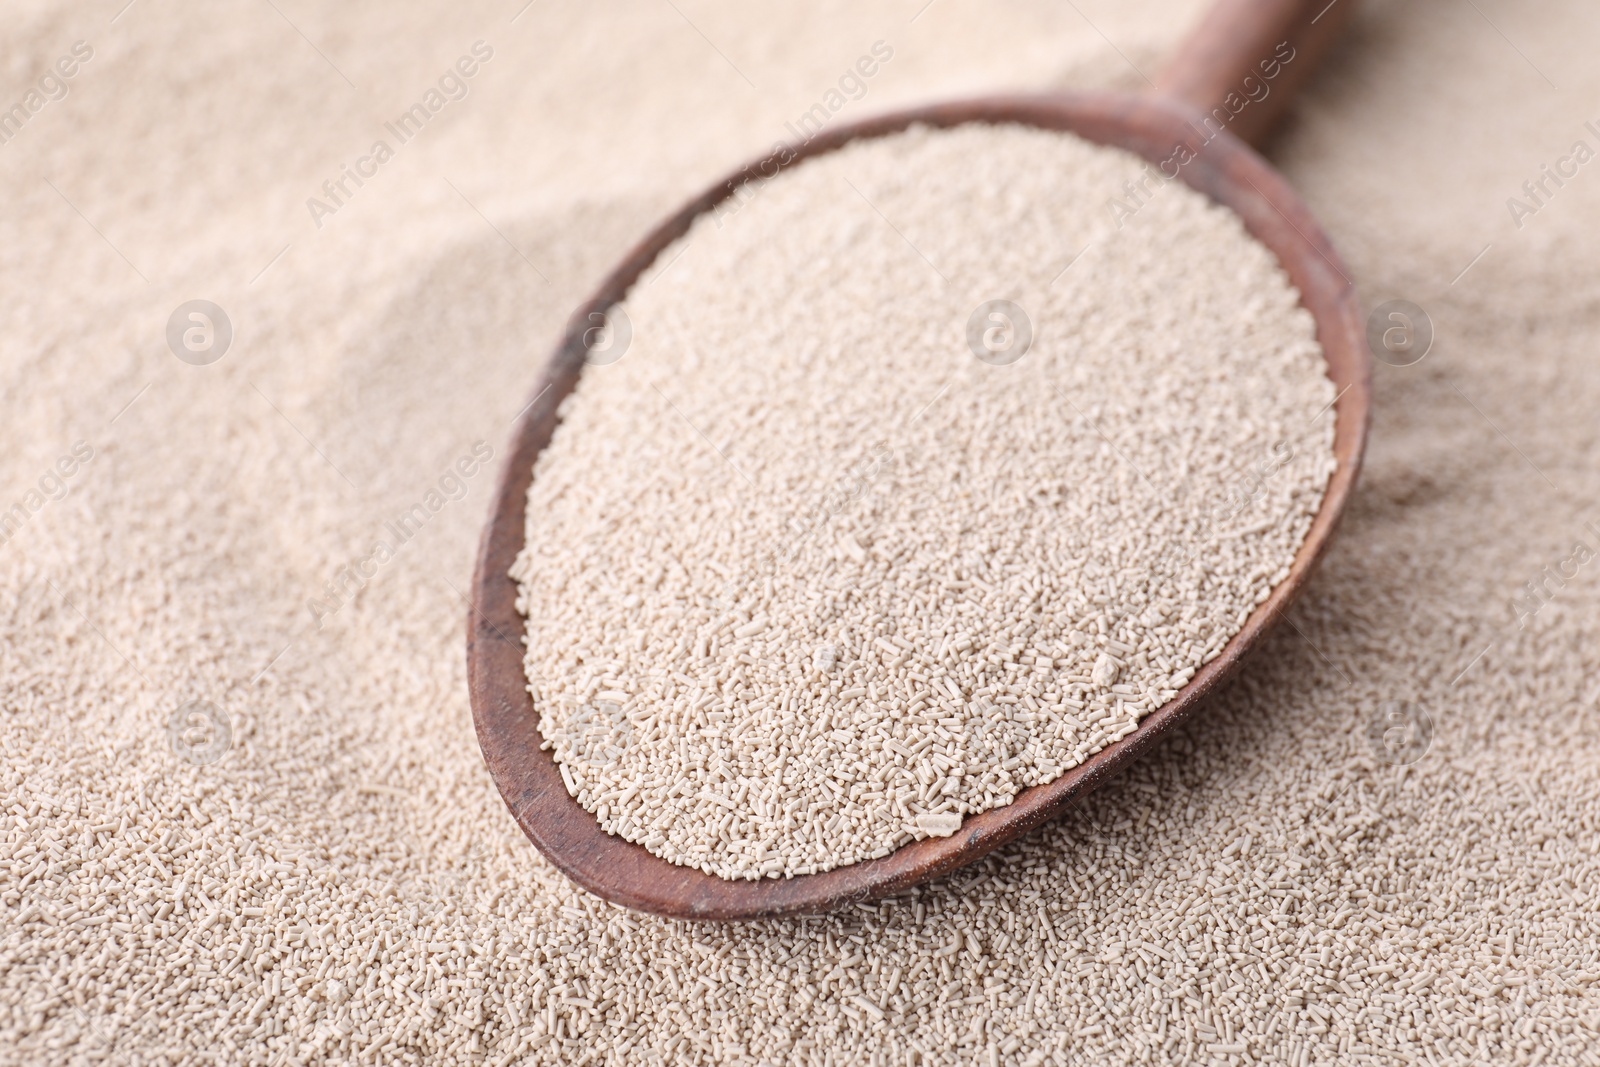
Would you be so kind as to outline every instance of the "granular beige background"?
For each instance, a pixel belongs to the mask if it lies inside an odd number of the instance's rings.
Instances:
[[[990,88],[1139,85],[1200,9],[1196,3],[770,5],[507,3],[103,2],[69,6],[16,1],[5,9],[0,104],[15,100],[81,38],[95,58],[0,151],[1,511],[18,502],[81,439],[95,456],[0,549],[0,1061],[11,1063],[620,1062],[1169,1062],[1596,1063],[1600,1038],[1596,912],[1600,597],[1590,562],[1521,630],[1512,599],[1600,521],[1593,234],[1600,221],[1600,170],[1588,165],[1517,229],[1505,201],[1600,121],[1600,12],[1582,3],[1372,3],[1273,153],[1333,234],[1369,302],[1405,296],[1431,311],[1439,339],[1420,365],[1378,369],[1373,443],[1359,494],[1317,583],[1229,694],[1152,758],[1030,842],[1018,860],[843,919],[729,930],[623,918],[556,876],[513,827],[476,754],[463,676],[463,597],[494,471],[482,471],[318,630],[307,604],[482,439],[499,454],[566,313],[637,234],[686,195],[769,144],[879,38],[896,54],[847,115]],[[480,38],[495,50],[470,87],[318,230],[304,206]],[[231,351],[207,368],[178,362],[163,341],[168,315],[195,297],[221,304],[236,328]],[[230,715],[235,743],[221,763],[195,768],[173,755],[166,722],[177,705],[203,697]],[[1407,772],[1377,761],[1367,727],[1389,700],[1425,706],[1435,727],[1431,751]],[[950,944],[948,977],[907,978],[916,961]]]

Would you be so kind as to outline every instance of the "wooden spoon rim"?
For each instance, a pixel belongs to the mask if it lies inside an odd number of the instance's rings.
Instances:
[[[1147,750],[1220,685],[1298,596],[1325,549],[1357,479],[1369,421],[1371,364],[1355,289],[1325,233],[1287,182],[1259,155],[1225,131],[1207,137],[1198,116],[1156,98],[1089,93],[986,97],[913,108],[826,130],[801,147],[783,147],[710,187],[640,241],[574,316],[517,428],[503,466],[477,563],[468,638],[468,673],[475,728],[488,770],[519,826],[552,863],[576,883],[607,900],[643,911],[685,919],[748,920],[825,911],[887,895],[965,866],[1055,816]],[[552,754],[544,749],[523,668],[525,622],[516,609],[517,585],[507,574],[524,543],[526,499],[535,460],[554,432],[559,404],[570,394],[583,367],[588,315],[617,303],[662,250],[687,231],[693,221],[747,181],[861,138],[889,134],[919,122],[942,128],[972,121],[1013,122],[1075,133],[1089,140],[1130,150],[1160,166],[1180,144],[1202,151],[1177,170],[1183,181],[1237,212],[1251,234],[1273,251],[1311,310],[1338,398],[1333,407],[1337,466],[1291,570],[1214,660],[1202,667],[1174,699],[1144,718],[1134,731],[1051,782],[1022,791],[1010,805],[967,817],[957,834],[908,844],[887,856],[811,875],[730,881],[655,856],[642,846],[605,832],[593,815],[568,794]]]

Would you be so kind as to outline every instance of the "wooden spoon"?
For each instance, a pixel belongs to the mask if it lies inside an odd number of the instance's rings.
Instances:
[[[821,912],[899,891],[971,863],[1058,814],[1156,743],[1233,673],[1304,587],[1352,491],[1364,446],[1370,398],[1370,364],[1355,290],[1326,235],[1284,179],[1245,144],[1267,135],[1291,94],[1333,39],[1357,0],[1221,0],[1162,73],[1153,93],[1138,97],[1105,93],[994,96],[914,108],[827,130],[805,144],[770,155],[717,183],[657,227],[615,269],[574,318],[513,437],[477,562],[468,644],[469,681],[477,735],[488,769],[519,826],[550,860],[576,883],[610,901],[656,914],[691,919],[741,920]],[[1010,805],[967,817],[954,836],[913,842],[884,857],[812,875],[729,881],[659,858],[641,846],[609,834],[569,794],[540,734],[523,667],[525,623],[516,609],[517,587],[508,573],[524,542],[526,499],[535,461],[557,427],[557,411],[584,368],[589,317],[621,300],[648,265],[700,215],[734,192],[747,177],[836,149],[851,140],[893,133],[917,122],[945,128],[967,122],[1023,123],[1130,150],[1236,212],[1250,233],[1275,253],[1312,315],[1338,397],[1334,405],[1336,470],[1290,572],[1214,660],[1202,667],[1172,701],[1145,717],[1134,731],[1054,781],[1022,791]]]

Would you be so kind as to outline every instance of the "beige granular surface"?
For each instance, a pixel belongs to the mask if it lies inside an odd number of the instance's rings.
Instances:
[[[619,360],[590,368],[569,400],[529,488],[527,543],[514,568],[527,625],[527,671],[541,728],[575,796],[607,829],[673,861],[731,879],[806,874],[887,854],[1050,781],[1132,730],[1220,650],[1288,571],[1332,470],[1333,398],[1311,320],[1278,264],[1232,215],[1181,184],[1161,189],[1121,228],[1104,205],[1145,170],[1143,159],[1054,131],[974,124],[950,130],[916,128],[800,163],[701,220],[657,261],[623,303],[633,341]],[[969,344],[968,317],[999,296],[1011,301],[1009,335]]]
[[[197,20],[188,6],[142,0],[127,9],[8,4],[2,102],[16,99],[81,37],[96,55],[1,151],[0,503],[9,511],[82,439],[95,453],[0,546],[0,1056],[4,1064],[675,1063],[940,1063],[1595,1063],[1597,1046],[1600,604],[1594,561],[1550,580],[1600,514],[1594,234],[1600,223],[1600,179],[1589,164],[1516,229],[1505,202],[1598,121],[1600,27],[1590,6],[1563,0],[1525,11],[1479,2],[1505,39],[1465,4],[1374,4],[1274,155],[1334,234],[1369,302],[1406,296],[1432,312],[1439,340],[1418,366],[1378,369],[1373,449],[1340,537],[1305,598],[1222,699],[1144,762],[1028,843],[1021,855],[891,904],[830,919],[724,930],[628,916],[574,890],[518,835],[480,764],[464,688],[463,599],[493,471],[479,473],[317,631],[307,605],[483,439],[498,454],[571,307],[650,223],[724,170],[764,149],[879,38],[896,50],[855,110],[998,88],[1142,83],[1111,46],[1149,73],[1198,8],[1188,3],[966,4],[900,5],[728,6],[664,5],[514,5],[239,4]],[[496,54],[457,100],[317,231],[304,204],[482,36]],[[178,363],[161,338],[172,309],[196,297],[218,302],[237,326],[233,350],[209,368]],[[197,767],[177,758],[167,730],[174,709],[200,698],[228,712],[233,745],[219,762]],[[1367,733],[1393,700],[1428,709],[1432,748],[1404,774],[1380,762]],[[1521,630],[1512,603],[1537,578],[1551,591]]]

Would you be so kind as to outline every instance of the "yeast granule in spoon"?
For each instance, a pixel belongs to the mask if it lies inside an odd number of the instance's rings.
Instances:
[[[621,359],[587,368],[534,472],[525,547],[514,568],[528,622],[526,668],[541,730],[574,796],[611,831],[669,860],[732,879],[805,874],[884,855],[1051,780],[1131,731],[1221,649],[1288,571],[1334,467],[1332,400],[1311,318],[1276,260],[1231,214],[1180,183],[1151,183],[1143,159],[1067,135],[1016,126],[971,125],[868,139],[790,168],[704,217],[647,272],[622,305],[633,336]]]

